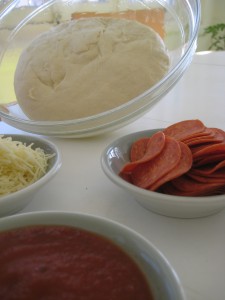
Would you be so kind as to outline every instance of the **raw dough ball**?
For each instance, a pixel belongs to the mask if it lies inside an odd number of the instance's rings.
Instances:
[[[19,104],[26,115],[33,120],[65,120],[81,118],[107,111],[127,102],[148,89],[160,80],[169,69],[169,58],[162,40],[152,29],[137,22],[124,19],[102,18],[85,18],[64,23],[57,26],[36,38],[23,52],[20,57],[16,70],[14,84],[16,96]]]

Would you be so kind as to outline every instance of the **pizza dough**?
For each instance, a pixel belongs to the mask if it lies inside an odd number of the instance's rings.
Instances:
[[[19,104],[24,113],[32,120],[66,120],[82,118],[97,114],[112,109],[129,101],[142,93],[158,82],[166,73],[169,67],[169,58],[163,42],[157,33],[148,27],[138,22],[124,19],[102,18],[85,18],[67,22],[59,25],[39,36],[24,50],[20,57],[15,73],[14,84],[16,96]]]

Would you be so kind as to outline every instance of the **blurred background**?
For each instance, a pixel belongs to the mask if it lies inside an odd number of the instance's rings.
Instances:
[[[201,0],[202,9],[201,18],[201,25],[198,40],[198,51],[217,50],[225,50],[225,0]]]
[[[218,50],[225,50],[225,0],[201,0],[202,11],[201,14],[201,23],[198,40],[198,46],[197,51]],[[21,10],[17,14],[23,14],[26,9],[32,10],[32,8],[41,4],[46,0],[20,0],[18,6]],[[99,7],[102,3],[102,9],[104,13],[104,2],[112,2],[115,6],[117,2],[116,0],[77,0],[77,2],[82,2],[84,7],[88,3],[93,2],[93,4],[98,2]],[[52,18],[51,22],[52,21],[57,23],[63,20],[63,16],[58,14],[56,10],[51,16],[44,15],[45,18]],[[7,5],[13,1],[9,0],[0,0],[0,13],[6,4]],[[162,22],[161,15],[156,15],[155,17],[159,18],[159,22]],[[164,3],[173,2],[173,0],[165,0]],[[171,30],[171,34],[173,34],[172,29]],[[216,40],[217,43],[215,43],[215,38]],[[42,20],[45,22],[47,20]]]

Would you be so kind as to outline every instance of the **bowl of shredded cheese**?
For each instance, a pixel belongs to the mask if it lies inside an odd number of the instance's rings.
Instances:
[[[43,139],[39,137],[26,135],[12,134],[14,135],[0,135],[0,213],[0,217],[3,216],[12,214],[24,208],[29,203],[36,192],[51,179],[52,179],[59,169],[61,165],[61,158],[60,153],[56,146],[46,139]]]

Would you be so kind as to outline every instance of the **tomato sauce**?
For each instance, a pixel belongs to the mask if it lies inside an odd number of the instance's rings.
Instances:
[[[67,226],[35,226],[16,229],[0,233],[0,299],[9,300],[104,300],[153,300],[151,291],[143,274],[135,262],[119,247],[107,239],[96,234],[80,229]]]

